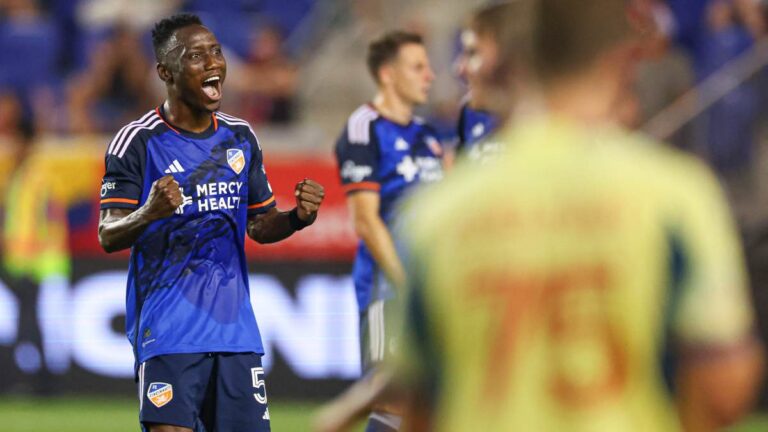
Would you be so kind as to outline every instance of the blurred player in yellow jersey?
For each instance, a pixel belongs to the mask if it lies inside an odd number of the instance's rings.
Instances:
[[[616,107],[629,77],[631,37],[622,0],[538,0],[531,20],[534,29],[530,63],[537,80],[537,100],[545,105],[545,113],[516,116],[513,126],[501,134],[506,147],[498,159],[484,166],[460,165],[442,183],[414,195],[402,218],[408,227],[401,236],[410,292],[405,311],[405,330],[389,382],[362,382],[318,416],[318,431],[340,431],[366,404],[358,402],[405,396],[412,404],[403,430],[468,431],[711,431],[738,420],[749,408],[761,380],[763,360],[761,347],[752,334],[753,320],[742,256],[728,208],[710,171],[695,160],[612,125]]]
[[[705,166],[686,156],[613,126],[610,119],[626,81],[630,55],[630,35],[622,0],[538,0],[532,62],[547,113],[521,121],[502,134],[507,148],[497,160],[482,167],[459,166],[445,181],[415,196],[406,212],[408,227],[403,236],[410,294],[406,311],[406,332],[394,375],[417,400],[410,417],[412,430],[461,431],[710,431],[737,420],[748,408],[760,381],[763,354],[752,333],[753,319],[743,261],[734,226],[716,180]]]

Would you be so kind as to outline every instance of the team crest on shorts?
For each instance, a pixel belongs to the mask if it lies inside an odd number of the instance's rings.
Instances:
[[[238,149],[227,149],[227,161],[229,165],[233,170],[236,174],[240,174],[243,169],[245,165],[245,160],[244,155],[242,150]]]
[[[149,385],[148,389],[147,394],[148,399],[152,402],[152,404],[159,408],[165,405],[170,402],[173,398],[173,389],[171,384],[159,382],[154,382]]]

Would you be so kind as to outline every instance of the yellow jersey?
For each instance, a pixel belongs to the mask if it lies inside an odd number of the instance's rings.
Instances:
[[[728,209],[715,178],[704,165],[691,157],[615,128],[590,129],[556,118],[543,118],[504,132],[505,151],[492,163],[478,167],[467,164],[458,167],[443,183],[423,189],[405,206],[402,239],[410,284],[405,328],[395,362],[404,380],[428,379],[435,390],[435,418],[437,431],[675,431],[680,429],[671,394],[664,382],[662,361],[672,341],[689,344],[719,345],[737,342],[749,334],[753,320],[741,250]]]

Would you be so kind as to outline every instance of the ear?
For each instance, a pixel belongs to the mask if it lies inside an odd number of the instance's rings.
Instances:
[[[169,84],[173,82],[173,77],[170,71],[167,66],[161,63],[157,63],[156,68],[159,78],[166,83]]]
[[[392,67],[388,64],[380,67],[379,72],[379,80],[382,85],[388,85],[392,83]]]

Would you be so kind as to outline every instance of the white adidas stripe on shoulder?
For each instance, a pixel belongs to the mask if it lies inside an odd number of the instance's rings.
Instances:
[[[153,129],[159,125],[163,124],[163,120],[156,116],[153,121],[145,126],[138,126],[133,129],[127,137],[127,138],[119,149],[119,153],[116,148],[116,151],[118,158],[122,158],[129,147],[134,137],[142,130],[149,130]],[[152,118],[149,119],[152,120]]]
[[[120,130],[115,136],[111,142],[108,148],[107,153],[112,154],[115,149],[116,143],[121,142],[128,130],[132,127],[138,125],[143,124],[154,114],[156,114],[154,110],[151,110],[138,120],[134,121],[123,127]]]
[[[240,122],[247,123],[247,121],[245,120],[220,111],[215,112],[215,114],[218,118],[236,122]]]
[[[351,144],[368,144],[370,141],[370,123],[378,117],[378,113],[368,105],[362,105],[350,115],[347,126],[348,140]]]
[[[107,153],[122,158],[133,139],[141,130],[150,130],[163,123],[163,121],[154,110],[145,115],[142,119],[138,120],[127,125],[121,130],[110,145]]]
[[[216,117],[223,122],[229,125],[235,126],[237,125],[242,126],[246,126],[256,140],[259,150],[261,150],[260,144],[258,139],[254,131],[249,123],[245,120],[244,120],[219,111],[215,113]]]

